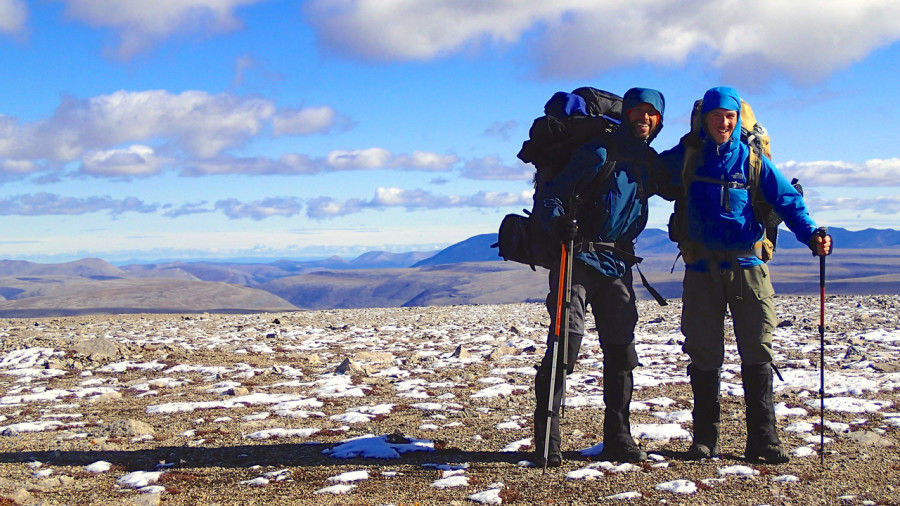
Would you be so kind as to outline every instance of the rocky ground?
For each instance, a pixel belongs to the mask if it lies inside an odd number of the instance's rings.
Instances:
[[[695,463],[681,459],[689,444],[691,396],[680,346],[678,300],[666,308],[642,301],[638,337],[641,358],[632,423],[639,442],[654,458],[635,468],[601,462],[581,452],[602,441],[601,355],[595,339],[583,348],[576,372],[570,378],[563,433],[566,460],[561,468],[544,471],[527,465],[531,432],[533,366],[543,352],[548,317],[540,304],[492,305],[298,312],[239,315],[132,315],[0,320],[0,504],[591,504],[605,499],[642,504],[900,504],[900,329],[898,296],[828,297],[826,309],[826,442],[824,460],[819,457],[818,365],[819,357],[819,298],[783,297],[778,300],[777,362],[786,382],[776,381],[782,439],[794,457],[785,465],[749,464],[742,457],[745,434],[738,359],[731,339],[723,385],[722,458]],[[362,457],[343,454],[351,438],[366,437]],[[394,452],[393,458],[372,458],[370,451]]]

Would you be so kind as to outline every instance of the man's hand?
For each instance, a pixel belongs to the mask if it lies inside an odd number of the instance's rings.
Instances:
[[[559,216],[552,219],[550,223],[550,231],[553,236],[561,242],[567,242],[575,239],[577,235],[577,224],[574,220],[566,216]]]
[[[831,254],[832,250],[832,238],[829,234],[825,233],[820,229],[815,232],[810,242],[810,248],[812,249],[815,256],[826,256]]]

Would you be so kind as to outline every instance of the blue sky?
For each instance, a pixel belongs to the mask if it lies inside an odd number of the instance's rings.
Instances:
[[[691,103],[713,85],[735,86],[772,135],[773,159],[787,177],[799,177],[817,223],[848,228],[900,228],[900,130],[898,104],[900,85],[900,3],[869,0],[734,3],[717,0],[626,2],[611,0],[314,0],[303,2],[272,0],[0,0],[0,224],[0,258],[54,263],[95,256],[110,261],[170,259],[351,257],[368,250],[408,251],[440,248],[478,234],[495,233],[502,216],[531,206],[530,168],[515,157],[549,95],[587,85],[622,93],[631,86],[657,87],[668,100],[664,128],[654,144],[659,151],[672,146],[685,131]],[[663,228],[671,208],[661,200],[652,206],[650,226]]]

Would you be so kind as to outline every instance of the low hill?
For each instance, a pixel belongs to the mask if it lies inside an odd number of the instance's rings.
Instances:
[[[465,263],[397,269],[377,269],[346,271],[321,271],[274,280],[259,287],[288,301],[299,308],[308,309],[417,306],[521,302],[544,300],[548,275],[542,270],[535,272],[526,266],[512,263],[484,262]]]
[[[436,254],[426,259],[420,261],[412,265],[412,267],[420,267],[468,262],[477,262],[498,260],[502,260],[498,255],[498,250],[490,246],[497,242],[497,234],[481,234],[452,245],[442,250]]]

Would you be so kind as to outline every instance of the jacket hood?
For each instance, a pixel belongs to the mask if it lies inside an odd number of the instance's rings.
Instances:
[[[624,95],[622,108],[623,114],[623,122],[627,122],[627,111],[642,103],[647,103],[653,106],[660,114],[659,126],[647,141],[649,143],[656,137],[663,127],[663,119],[665,111],[665,100],[663,94],[657,90],[646,88],[639,88],[635,87],[628,90]]]
[[[738,119],[731,137],[731,141],[739,141],[741,130],[740,112],[741,108],[741,99],[738,93],[735,89],[728,87],[716,87],[707,91],[704,95],[702,102],[701,117],[712,110],[720,108],[738,112]],[[702,120],[701,137],[708,137],[706,130],[706,126],[705,120]]]

